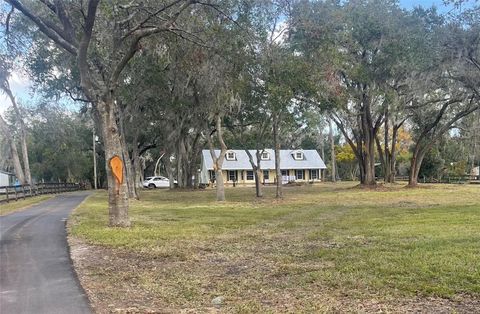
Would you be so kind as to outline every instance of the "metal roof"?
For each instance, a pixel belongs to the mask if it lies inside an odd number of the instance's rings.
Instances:
[[[280,150],[280,169],[326,169],[325,164],[316,150]],[[225,170],[247,170],[252,169],[247,153],[243,150],[229,150],[226,152],[234,152],[237,160],[227,160],[225,157],[222,167]],[[268,170],[275,169],[275,156],[273,148],[263,150],[269,153],[269,160],[261,160],[261,169]],[[202,150],[202,159],[207,170],[213,170],[213,161],[209,150]],[[293,158],[293,154],[298,151],[303,152],[304,158],[303,160],[296,160]],[[255,165],[256,163],[256,150],[249,150],[253,157]],[[216,157],[220,155],[220,150],[215,150]]]

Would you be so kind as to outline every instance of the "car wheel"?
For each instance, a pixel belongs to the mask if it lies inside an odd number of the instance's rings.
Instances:
[[[151,189],[156,188],[156,185],[152,183],[151,183],[147,186]]]

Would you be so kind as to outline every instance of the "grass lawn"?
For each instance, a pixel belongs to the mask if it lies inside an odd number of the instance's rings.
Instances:
[[[70,222],[70,231],[75,243],[73,253],[81,280],[98,312],[128,311],[141,312],[160,310],[167,312],[209,312],[216,311],[242,313],[295,312],[374,312],[383,311],[406,312],[411,310],[468,312],[480,306],[480,185],[429,185],[414,190],[398,186],[371,191],[354,188],[352,182],[285,188],[285,199],[275,201],[273,188],[266,188],[266,198],[255,200],[253,188],[228,188],[226,194],[228,202],[216,203],[214,190],[186,191],[151,190],[142,192],[140,201],[132,202],[130,211],[133,227],[126,230],[107,227],[106,195],[102,192],[93,195],[77,209]]]
[[[27,199],[22,199],[17,201],[13,200],[8,203],[0,203],[0,216],[8,214],[17,211],[21,210],[27,207],[41,202],[50,198],[54,197],[55,195],[50,194],[48,195],[42,195],[31,197],[25,198]]]

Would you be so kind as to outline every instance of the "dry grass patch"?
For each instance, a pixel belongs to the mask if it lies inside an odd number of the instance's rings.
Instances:
[[[141,200],[131,204],[132,228],[125,230],[107,228],[106,195],[99,193],[89,198],[76,212],[72,219],[71,235],[88,249],[78,251],[76,258],[82,281],[99,312],[227,312],[239,313],[314,312],[363,312],[423,310],[468,312],[480,305],[480,253],[480,203],[478,186],[433,185],[428,189],[405,189],[395,186],[376,191],[352,189],[353,184],[344,183],[285,188],[285,199],[278,201],[273,198],[274,188],[267,188],[265,199],[255,200],[253,188],[227,188],[227,202],[217,204],[213,190],[182,192],[160,190],[144,191]]]
[[[51,198],[55,196],[56,195],[51,194],[49,195],[41,195],[18,200],[18,201],[13,200],[8,203],[0,203],[0,216],[1,216],[14,212],[22,210],[28,207],[36,204]]]

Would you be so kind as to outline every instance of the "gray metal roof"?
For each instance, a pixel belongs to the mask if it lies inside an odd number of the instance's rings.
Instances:
[[[280,163],[281,169],[326,169],[325,164],[316,150],[280,150]],[[235,152],[236,160],[230,160],[224,159],[222,169],[227,170],[239,170],[252,169],[247,153],[243,150],[227,150]],[[273,149],[265,149],[265,151],[269,153],[269,160],[261,160],[261,168],[266,170],[275,169],[275,157]],[[202,150],[202,158],[207,170],[213,170],[213,161],[209,150]],[[293,158],[293,154],[298,151],[304,152],[304,160],[296,160]],[[255,165],[256,163],[256,150],[249,150],[253,157]],[[215,150],[216,157],[220,154],[220,150]]]

